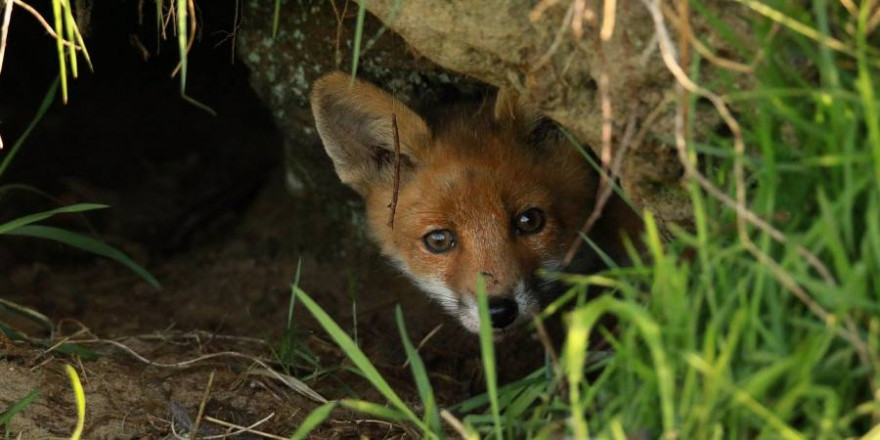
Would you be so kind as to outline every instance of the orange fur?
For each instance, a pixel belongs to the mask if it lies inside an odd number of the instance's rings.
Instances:
[[[475,282],[481,272],[486,278],[489,298],[513,298],[518,305],[519,322],[526,320],[539,304],[535,273],[540,268],[556,270],[592,207],[597,179],[580,152],[553,136],[533,138],[540,116],[535,109],[510,91],[501,91],[491,105],[464,106],[447,111],[445,117],[428,123],[421,116],[380,89],[341,73],[331,73],[314,83],[312,105],[319,132],[342,180],[363,195],[372,236],[385,254],[449,312],[455,314],[467,328],[475,331]],[[393,230],[388,225],[389,207],[393,194],[393,146],[391,128],[391,112],[397,116],[403,159],[398,202]],[[519,215],[530,208],[539,208],[544,214],[544,228],[535,234],[518,233],[514,224]],[[457,240],[453,249],[436,254],[425,247],[424,236],[436,230],[450,230]]]

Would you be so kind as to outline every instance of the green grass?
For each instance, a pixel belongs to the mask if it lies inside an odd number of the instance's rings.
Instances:
[[[702,0],[692,0],[693,11],[715,25],[712,30],[736,51],[730,56],[748,62],[763,53],[745,91],[731,85],[743,73],[721,72],[694,53],[688,73],[710,89],[732,91],[724,96],[742,127],[746,156],[736,155],[729,135],[714,134],[687,142],[692,155],[698,151],[712,182],[732,197],[735,193],[734,168],[738,160],[745,170],[749,209],[773,224],[785,237],[783,242],[750,225],[743,231],[757,249],[749,249],[736,227],[736,213],[691,182],[689,186],[695,224],[693,231],[672,226],[673,240],[662,243],[650,212],[645,215],[650,261],[590,276],[566,275],[573,288],[540,317],[566,312],[569,329],[558,372],[549,365],[518,381],[502,386],[495,385],[491,338],[483,330],[482,339],[488,393],[447,408],[482,438],[554,438],[563,434],[578,438],[620,439],[644,432],[655,438],[704,439],[880,439],[880,315],[880,114],[875,90],[880,79],[880,29],[868,36],[869,2],[863,2],[854,15],[835,0],[743,2],[757,44],[749,43],[715,16]],[[452,434],[449,424],[438,429],[427,374],[413,362],[413,373],[426,414],[420,417],[404,405],[367,359],[341,336],[345,335],[311,300],[307,306],[389,403],[387,418],[419,427],[427,438]],[[613,348],[610,353],[595,353],[587,343],[590,333],[599,333]],[[807,261],[802,248],[818,257],[832,277],[828,278]],[[587,285],[605,286],[607,292],[588,301],[583,298]],[[411,360],[415,355],[398,310],[401,337]],[[603,327],[601,317],[612,314],[618,324],[613,331]],[[346,406],[378,416],[381,411],[361,403]],[[672,132],[653,140],[674,146]],[[480,300],[481,315],[486,328],[485,301]],[[681,257],[690,250],[694,258]]]
[[[4,431],[3,438],[10,438],[9,425],[13,417],[17,414],[21,412],[29,406],[39,394],[39,390],[35,389],[20,399],[15,401],[7,408],[0,413],[0,427],[3,427]]]

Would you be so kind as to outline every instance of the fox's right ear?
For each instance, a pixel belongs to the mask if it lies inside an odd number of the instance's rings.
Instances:
[[[392,176],[392,167],[395,151],[392,124],[392,112],[396,117],[401,155],[401,161],[406,167],[404,171],[417,165],[417,148],[430,138],[430,131],[424,120],[404,104],[387,93],[369,83],[354,78],[341,72],[332,72],[314,82],[311,97],[311,104],[318,132],[342,182],[364,195],[371,186],[389,182]]]

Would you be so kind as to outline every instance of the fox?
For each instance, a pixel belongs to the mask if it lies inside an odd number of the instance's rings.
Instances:
[[[483,277],[491,326],[496,339],[529,320],[552,293],[554,282],[540,278],[540,271],[562,271],[565,256],[594,206],[599,177],[579,149],[573,147],[531,102],[512,89],[504,88],[482,100],[457,102],[418,112],[373,84],[341,72],[332,72],[314,81],[310,99],[317,132],[340,180],[362,197],[370,236],[385,257],[467,330],[478,334],[480,326],[477,292],[478,277]]]

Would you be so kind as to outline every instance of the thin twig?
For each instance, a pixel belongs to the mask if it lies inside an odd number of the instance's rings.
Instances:
[[[129,41],[132,46],[140,51],[142,58],[144,62],[148,61],[151,55],[147,48],[143,44],[137,34],[130,34]]]
[[[394,226],[394,220],[397,207],[399,192],[400,180],[401,158],[399,135],[396,114],[392,112],[391,121],[393,140],[395,151],[395,167],[392,200],[389,206],[390,210],[388,225],[389,228],[393,230]]]
[[[539,339],[545,351],[550,358],[553,369],[555,373],[560,373],[559,358],[547,332],[542,320],[540,318],[538,313],[533,312],[532,316]]]
[[[218,334],[199,330],[194,331],[184,332],[175,331],[168,335],[157,333],[131,336],[127,336],[127,338],[146,340],[157,340],[166,341],[175,338],[200,340],[200,338],[206,337],[212,340],[226,340],[251,344],[268,345],[266,341],[258,338],[230,335]]]
[[[342,36],[344,29],[344,21],[349,5],[349,0],[345,0],[342,11],[340,12],[335,4],[335,0],[331,0],[330,3],[333,9],[337,23],[335,39],[335,56],[334,58],[336,67],[338,68],[342,62],[341,43]]]
[[[176,14],[176,8],[173,3],[169,2],[168,11],[164,16],[164,21],[162,24],[162,40],[167,40],[167,30],[172,20],[176,22],[174,18]],[[176,26],[171,26],[171,28],[174,33],[173,35],[176,35]],[[164,0],[157,0],[162,2],[164,7]]]
[[[212,370],[209,376],[207,384],[202,396],[199,406],[196,418],[193,425],[192,432],[192,440],[197,440],[199,432],[199,428],[203,417],[207,401],[210,395],[211,390],[215,375],[215,370]]]
[[[754,65],[746,64],[725,58],[717,55],[692,34],[689,30],[686,37],[693,46],[696,51],[704,58],[711,63],[723,68],[737,72],[750,73],[755,70]],[[665,4],[661,4],[661,9],[666,19],[670,21],[674,27],[682,28],[682,19],[676,14]]]
[[[42,357],[48,354],[54,352],[58,348],[66,343],[71,341],[71,339],[82,335],[90,331],[85,328],[81,328],[71,335],[65,337],[57,341],[52,345],[45,350],[41,352],[29,362],[32,364]]]
[[[678,24],[679,36],[680,37],[678,59],[680,64],[686,72],[689,68],[690,64],[690,44],[692,39],[692,35],[689,17],[689,0],[679,0]],[[689,126],[690,96],[689,91],[685,88],[680,88],[679,99],[679,110],[682,114],[683,125],[682,130],[685,135],[690,132]]]
[[[536,71],[545,65],[552,57],[559,48],[562,42],[566,30],[569,29],[569,24],[573,18],[574,12],[574,3],[571,3],[568,8],[564,18],[558,29],[549,49],[535,62],[530,66],[530,70]]]
[[[240,0],[235,0],[235,12],[233,20],[232,41],[230,46],[231,50],[230,57],[230,64],[234,64],[235,60],[235,51],[237,38],[241,23],[241,5]]]
[[[243,433],[248,433],[271,439],[280,440],[287,440],[289,437],[283,437],[253,429],[274,417],[275,413],[274,412],[256,422],[246,427],[228,422],[208,416],[203,417],[205,420],[212,423],[229,428],[237,429],[235,431],[231,431],[223,434],[204,437],[203,440],[224,439]]]
[[[416,348],[417,354],[421,350],[428,341],[442,329],[443,324],[439,324],[433,328],[419,343]],[[404,363],[401,368],[406,368],[410,362],[410,358],[408,358]]]
[[[847,10],[849,12],[853,15],[857,15],[858,13],[858,7],[854,4],[852,0],[840,0],[840,2]]]

